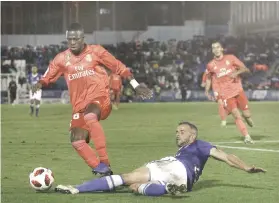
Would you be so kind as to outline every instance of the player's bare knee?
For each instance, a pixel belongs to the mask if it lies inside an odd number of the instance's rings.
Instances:
[[[128,174],[122,174],[121,176],[123,180],[125,183],[125,184],[130,185],[136,183],[135,179],[136,181],[135,174],[131,173],[126,173]]]
[[[82,140],[85,140],[87,143],[88,136],[84,131],[83,129],[75,128],[74,127],[71,131],[70,139],[71,143]]]
[[[89,104],[86,109],[84,113],[84,115],[91,113],[95,114],[95,116],[96,114],[99,121],[101,114],[101,112],[100,107],[96,104]]]

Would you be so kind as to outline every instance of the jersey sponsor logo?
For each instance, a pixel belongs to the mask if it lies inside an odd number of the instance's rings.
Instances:
[[[69,81],[76,79],[79,79],[80,78],[94,75],[96,73],[92,70],[86,70],[84,71],[80,71],[76,73],[72,74],[69,74],[68,77]]]
[[[75,66],[74,68],[77,72],[73,74],[69,74],[68,77],[69,81],[76,79],[78,79],[84,77],[91,76],[95,74],[94,70],[84,70],[84,68],[81,64],[81,66]]]
[[[217,78],[219,78],[227,75],[231,73],[233,71],[231,69],[221,68],[219,72],[220,73],[215,74],[217,75]]]

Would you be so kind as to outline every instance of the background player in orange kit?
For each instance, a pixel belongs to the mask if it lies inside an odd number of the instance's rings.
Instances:
[[[147,88],[140,85],[133,77],[129,69],[100,45],[88,45],[84,43],[84,31],[82,26],[78,23],[71,24],[66,33],[69,49],[58,54],[50,64],[42,79],[38,83],[32,87],[33,93],[42,87],[54,82],[63,74],[67,83],[73,112],[71,124],[71,142],[73,147],[76,151],[92,169],[95,174],[107,175],[112,173],[106,147],[106,143],[104,131],[99,121],[107,118],[111,111],[111,106],[109,92],[109,79],[107,74],[102,65],[108,68],[114,73],[120,75],[128,80],[138,94],[144,99],[152,97],[152,92]],[[87,144],[87,133],[93,141],[99,158],[96,155],[95,151]]]
[[[117,110],[119,108],[120,98],[122,86],[122,80],[120,76],[116,74],[111,73],[110,76],[110,85],[111,95],[111,99],[113,107],[113,108]]]
[[[218,87],[223,103],[228,112],[232,114],[235,120],[235,122],[242,135],[245,137],[244,142],[247,143],[254,143],[249,134],[247,128],[244,123],[241,116],[239,109],[241,110],[246,121],[248,125],[253,126],[253,122],[251,118],[251,114],[248,105],[248,100],[242,87],[240,75],[245,72],[249,72],[249,69],[237,58],[233,55],[223,55],[223,48],[220,42],[213,42],[212,45],[212,51],[214,55],[214,59],[208,63],[207,68],[207,82],[205,90],[206,95],[210,98],[209,94],[210,84],[212,80]]]
[[[218,112],[221,119],[221,126],[226,126],[226,120],[228,113],[224,106],[223,102],[220,96],[220,92],[216,83],[215,82],[210,80],[210,87],[212,86],[212,89],[214,93],[214,97],[210,98],[210,100],[216,101],[218,104]],[[202,82],[201,86],[204,87],[206,86],[207,76],[206,70],[202,77]]]

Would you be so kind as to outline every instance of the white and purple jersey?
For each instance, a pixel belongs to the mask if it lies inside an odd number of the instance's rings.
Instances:
[[[28,81],[30,85],[34,85],[38,83],[41,78],[41,74],[37,73],[38,74],[32,74],[32,73],[28,75]],[[29,94],[30,100],[35,100],[33,99],[40,101],[41,101],[42,94],[42,90],[40,89],[41,90],[37,90],[34,94],[30,89]]]
[[[38,82],[41,78],[41,74],[37,73],[38,74],[31,74],[33,73],[29,74],[28,79],[28,81],[30,85],[34,85],[34,84],[38,83]]]
[[[187,173],[187,186],[189,192],[192,188],[193,184],[198,181],[199,177],[202,175],[202,171],[210,155],[210,150],[215,147],[209,143],[201,140],[196,140],[196,141],[189,145],[181,147],[176,154],[175,157],[178,160],[183,164],[186,169]]]

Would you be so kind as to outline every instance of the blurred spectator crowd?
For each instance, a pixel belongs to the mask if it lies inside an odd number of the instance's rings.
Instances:
[[[183,91],[189,89],[201,89],[201,83],[202,75],[206,68],[206,64],[212,59],[211,48],[211,44],[214,39],[209,39],[202,36],[195,36],[192,40],[184,41],[178,41],[171,39],[167,42],[159,42],[152,39],[141,42],[121,43],[113,45],[102,45],[107,49],[117,58],[132,69],[138,81],[144,83],[149,87],[154,89],[158,94],[163,90],[179,90]],[[254,36],[237,38],[220,36],[216,39],[221,41],[225,48],[226,53],[235,55],[246,64],[246,65],[252,72],[244,76],[243,85],[245,89],[279,89],[279,61],[279,47],[279,38],[268,37]],[[25,78],[30,69],[32,64],[36,64],[40,73],[44,73],[50,61],[54,58],[56,54],[68,48],[65,42],[60,45],[54,45],[35,47],[28,46],[24,47],[1,47],[1,59],[2,57],[1,70],[2,73],[10,73],[15,72],[18,76],[18,84],[22,85],[27,82]],[[65,81],[62,77],[58,82],[50,87],[52,89],[58,89],[62,90],[67,89]],[[26,72],[22,72],[20,68],[16,68],[13,61],[23,59],[26,61]],[[11,63],[3,63],[6,59],[11,60]]]

